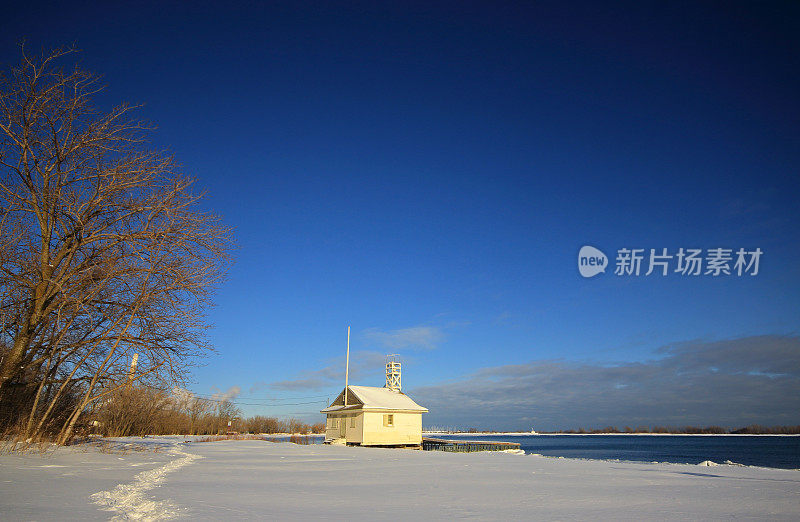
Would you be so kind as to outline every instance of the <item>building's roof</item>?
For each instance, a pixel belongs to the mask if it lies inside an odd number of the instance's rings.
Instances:
[[[411,398],[400,392],[396,392],[386,388],[359,386],[348,386],[349,391],[348,396],[348,407],[343,405],[344,389],[334,402],[328,408],[321,410],[321,413],[328,413],[337,411],[362,410],[390,410],[420,412],[427,412],[428,410],[414,402]]]

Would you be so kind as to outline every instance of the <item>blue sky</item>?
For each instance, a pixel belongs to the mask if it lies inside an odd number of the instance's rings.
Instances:
[[[431,409],[425,424],[509,429],[630,423],[798,423],[796,398],[800,389],[800,282],[797,203],[800,162],[800,9],[792,2],[592,3],[339,3],[145,3],[138,7],[85,3],[70,7],[33,2],[7,10],[0,25],[0,62],[15,62],[20,38],[34,48],[76,42],[83,66],[105,75],[109,88],[97,101],[102,108],[121,101],[146,103],[140,115],[157,123],[153,146],[171,149],[208,194],[204,204],[236,229],[236,261],[211,313],[216,353],[195,371],[191,389],[202,394],[238,389],[245,414],[299,415],[305,420],[341,387],[347,324],[352,325],[352,383],[381,386],[382,353],[402,354],[404,389]],[[758,276],[615,276],[611,270],[587,280],[578,274],[577,254],[582,245],[594,245],[613,260],[619,248],[762,248]],[[641,390],[622,397],[630,385],[611,369],[649,368],[650,376],[709,399],[690,412],[666,396],[644,398]],[[555,403],[530,382],[554,382]],[[588,396],[601,396],[600,405],[587,411]],[[716,378],[681,381],[699,372]],[[743,346],[764,358],[743,357]],[[723,371],[726,385],[711,385]],[[586,375],[603,377],[586,386]]]

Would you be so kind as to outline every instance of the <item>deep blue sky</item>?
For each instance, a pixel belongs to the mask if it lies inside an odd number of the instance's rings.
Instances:
[[[146,103],[140,115],[159,124],[153,145],[171,149],[208,194],[205,204],[236,229],[236,262],[211,311],[217,353],[196,371],[192,390],[205,394],[240,387],[240,403],[247,414],[301,414],[326,404],[293,405],[334,395],[341,386],[346,326],[352,325],[354,383],[382,386],[381,354],[400,352],[404,362],[404,389],[430,409],[425,424],[517,428],[643,423],[800,423],[800,338],[800,250],[797,233],[800,160],[800,5],[794,2],[538,3],[279,3],[98,5],[29,2],[5,11],[0,26],[0,62],[15,62],[23,37],[33,49],[76,42],[84,67],[104,74],[109,88],[97,101],[102,108],[121,101]],[[577,251],[588,243],[613,258],[619,248],[761,248],[764,252],[756,277],[617,277],[610,271],[588,280],[577,274]],[[704,401],[691,411],[675,396],[645,388],[657,379]],[[635,390],[630,368],[651,370]],[[286,407],[248,405],[281,396]]]

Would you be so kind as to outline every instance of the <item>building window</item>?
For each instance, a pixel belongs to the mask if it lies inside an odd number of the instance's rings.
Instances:
[[[355,428],[356,426],[356,416],[354,415],[352,415],[350,419],[350,428]]]
[[[383,425],[386,427],[393,427],[394,425],[394,415],[392,414],[384,414],[383,417]]]
[[[336,417],[331,417],[331,428],[336,429],[337,427],[337,421]]]

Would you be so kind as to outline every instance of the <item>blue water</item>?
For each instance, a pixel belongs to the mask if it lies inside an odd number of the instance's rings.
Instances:
[[[689,463],[695,464],[707,460],[720,463],[727,461],[746,465],[790,469],[800,469],[800,436],[717,436],[667,435],[527,435],[521,436],[464,434],[460,435],[434,435],[435,438],[459,440],[480,440],[518,442],[526,454],[537,453],[548,456],[595,459],[616,459],[630,461],[652,462]]]

